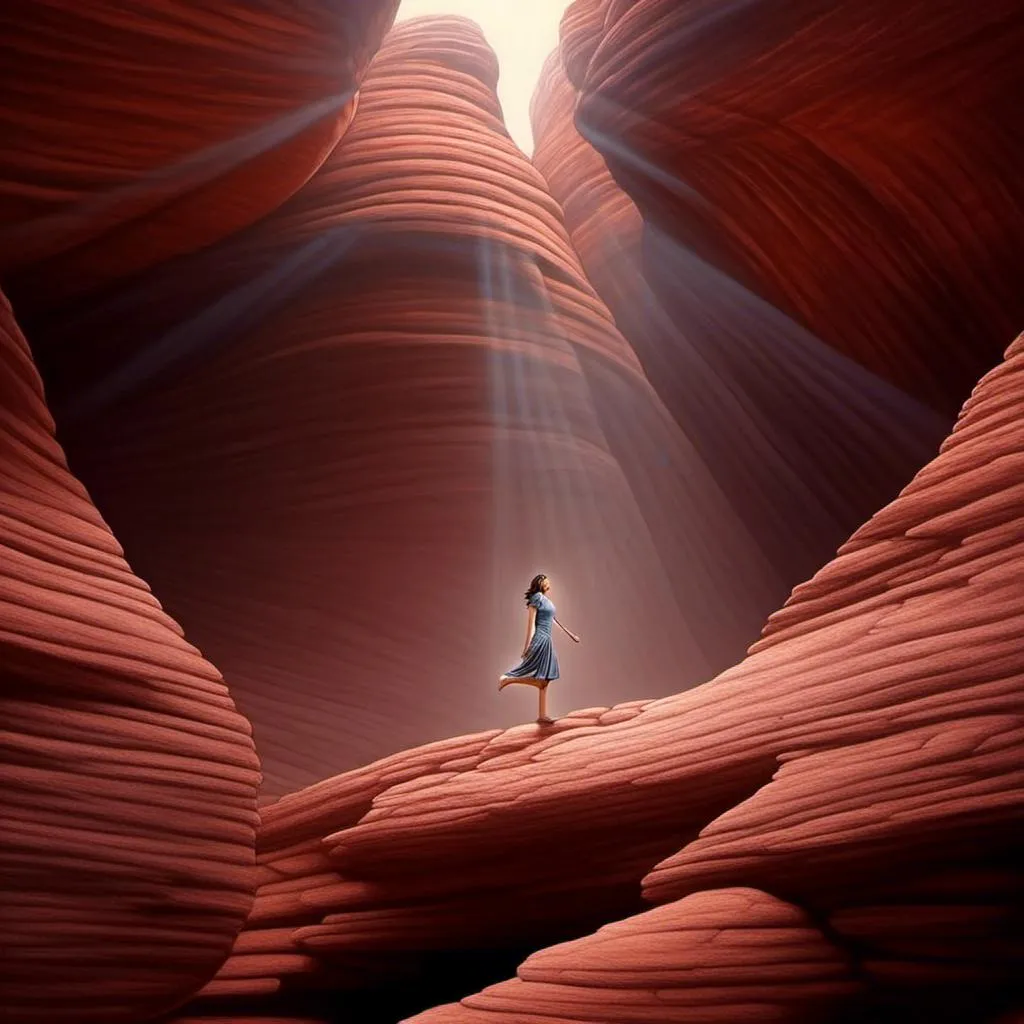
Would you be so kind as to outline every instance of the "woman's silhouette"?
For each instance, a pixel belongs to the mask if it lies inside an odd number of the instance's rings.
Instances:
[[[564,627],[555,616],[556,608],[547,595],[551,590],[549,578],[544,574],[539,574],[533,578],[525,595],[527,607],[527,632],[521,662],[500,677],[498,691],[512,683],[520,683],[534,686],[539,689],[539,705],[538,724],[552,724],[553,720],[546,714],[546,692],[549,681],[559,678],[559,666],[553,643],[552,624],[558,625],[574,642],[579,643],[581,639]]]

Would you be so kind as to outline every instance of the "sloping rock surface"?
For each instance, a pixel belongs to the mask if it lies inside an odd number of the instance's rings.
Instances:
[[[675,242],[653,223],[645,223],[635,204],[614,179],[603,157],[575,128],[574,113],[578,96],[562,64],[577,53],[568,44],[581,30],[567,14],[563,46],[548,59],[533,99],[532,116],[537,145],[532,158],[563,208],[568,229],[591,283],[607,304],[663,402],[770,563],[789,589],[815,573],[868,517],[892,499],[918,469],[933,456],[952,422],[823,342],[740,283]]]
[[[273,905],[269,884],[262,895],[282,926],[291,914],[294,954],[355,966],[372,956],[406,959],[417,951],[502,947],[549,936],[552,943],[590,931],[603,921],[635,914],[641,879],[647,899],[668,903],[721,888],[753,887],[806,911],[854,960],[876,1006],[925,1008],[939,1019],[966,1019],[1012,991],[1020,959],[1024,654],[1020,646],[1024,519],[1019,480],[1024,447],[1024,339],[1017,339],[1003,363],[980,383],[940,454],[775,615],[745,661],[695,691],[627,707],[584,711],[546,736],[530,725],[500,756],[480,756],[498,737],[470,737],[455,743],[446,763],[440,749],[375,770],[373,786],[351,774],[264,808],[266,834],[277,844],[295,842],[292,864],[280,851],[272,855],[281,883]]]
[[[603,1024],[712,1024],[828,1021],[840,1004],[859,991],[848,958],[825,939],[803,911],[753,889],[726,889],[697,894],[599,929],[595,934],[538,952],[522,963],[516,979],[500,983],[455,1004],[436,1008],[410,1019],[417,1024],[499,1024],[503,1022],[569,1024],[583,1020]]]
[[[4,934],[0,1000],[12,1020],[109,1024],[137,1021],[185,1000],[219,968],[252,905],[256,879],[254,851],[258,766],[249,725],[237,711],[219,673],[189,642],[124,560],[120,547],[65,462],[30,354],[5,298],[0,294],[0,814],[0,859],[4,880],[0,909]]]
[[[977,8],[950,0],[923,7],[914,0],[763,0],[726,4],[692,0],[640,0],[634,3],[578,1],[563,21],[563,51],[568,75],[581,94],[576,120],[647,220],[685,251],[691,251],[799,321],[819,338],[933,407],[952,415],[1024,321],[1024,293],[1019,286],[1024,190],[1019,173],[1022,139],[1013,130],[1016,96],[1024,92],[1024,10],[1018,0],[994,0]]]

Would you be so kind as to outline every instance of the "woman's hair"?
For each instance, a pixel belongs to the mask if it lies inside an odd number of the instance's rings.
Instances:
[[[532,579],[528,589],[525,594],[526,603],[529,604],[531,596],[536,593],[540,592],[540,584],[547,578],[545,573],[538,574]]]

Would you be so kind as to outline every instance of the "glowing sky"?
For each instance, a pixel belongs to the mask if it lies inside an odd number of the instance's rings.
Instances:
[[[559,21],[570,0],[402,0],[397,21],[429,14],[455,14],[470,18],[479,24],[498,58],[500,69],[498,92],[509,134],[527,154],[532,153],[533,143],[529,117],[529,103],[544,61],[557,44]]]

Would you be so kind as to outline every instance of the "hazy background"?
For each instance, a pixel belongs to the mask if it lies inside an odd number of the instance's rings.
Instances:
[[[497,55],[500,68],[498,91],[510,135],[525,153],[532,154],[533,140],[529,116],[529,104],[543,62],[558,42],[558,25],[569,0],[403,0],[396,21],[431,14],[452,14],[465,16],[477,22]]]

